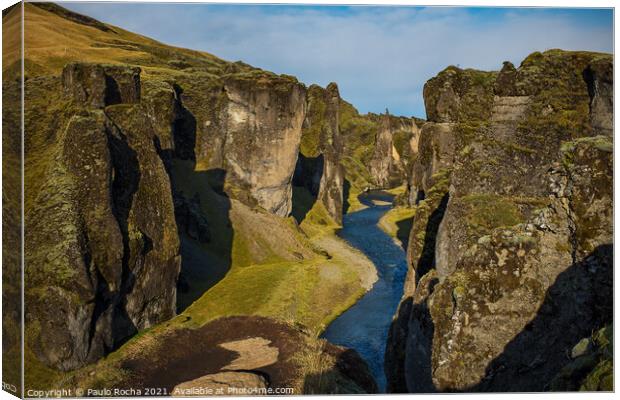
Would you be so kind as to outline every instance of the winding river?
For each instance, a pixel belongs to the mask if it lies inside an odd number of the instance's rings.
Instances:
[[[344,216],[343,227],[338,235],[363,253],[377,266],[378,280],[370,291],[355,304],[331,323],[321,336],[333,343],[354,349],[366,360],[381,392],[385,392],[386,380],[383,368],[385,351],[389,327],[401,297],[407,268],[405,252],[391,237],[378,227],[377,222],[392,206],[393,196],[380,192],[371,192],[360,196],[360,200],[367,208]]]

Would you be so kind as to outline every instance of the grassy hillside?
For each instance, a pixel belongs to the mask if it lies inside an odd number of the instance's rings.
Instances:
[[[221,73],[228,63],[208,53],[168,46],[156,41],[69,11],[51,3],[27,3],[25,7],[25,68],[27,76],[59,73],[67,62],[76,61],[138,65],[143,68],[144,76],[167,74],[190,68],[199,68],[216,73]],[[5,55],[3,71],[14,71],[19,61],[19,54],[13,52]],[[13,26],[18,24],[20,8],[13,8],[3,19],[3,23]],[[19,42],[19,35],[11,35],[6,40]]]

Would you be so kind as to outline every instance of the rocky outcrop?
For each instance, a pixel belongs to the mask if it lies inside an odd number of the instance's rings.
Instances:
[[[592,62],[584,72],[584,78],[588,86],[588,93],[590,97],[590,121],[593,128],[597,133],[609,136],[613,136],[613,66],[603,58]]]
[[[418,147],[418,156],[412,166],[410,174],[411,178],[410,190],[414,198],[412,205],[425,198],[425,192],[434,186],[434,176],[444,170],[451,169],[454,158],[456,145],[453,123],[427,123],[422,127],[419,138]]]
[[[600,133],[610,124],[604,74],[598,74],[598,90],[593,90],[591,70],[606,71],[612,69],[611,56],[554,50],[530,55],[517,69],[507,62],[498,74],[449,67],[425,85],[424,93],[429,121],[423,128],[418,159],[414,165],[413,182],[421,189],[408,248],[409,269],[403,299],[392,326],[386,359],[390,390],[398,392],[467,391],[543,391],[566,362],[565,353],[593,330],[611,321],[612,197],[611,139]]]
[[[331,218],[338,224],[342,223],[343,205],[344,170],[340,163],[342,155],[342,141],[339,129],[339,109],[341,101],[336,83],[331,83],[324,89],[316,85],[311,85],[308,90],[307,97],[308,110],[304,122],[299,157],[295,171],[294,180],[294,185],[306,188],[314,198],[322,204]]]
[[[125,103],[136,103],[140,101],[140,68],[136,67],[78,63],[73,63],[66,66],[63,70],[62,76],[63,86],[66,93],[73,97],[74,101],[86,104],[94,108],[102,108],[109,105]]]
[[[403,178],[405,175],[400,159],[400,155],[394,146],[394,131],[392,125],[392,121],[388,111],[386,109],[386,113],[380,117],[380,122],[375,137],[374,149],[369,166],[369,171],[373,179],[376,186],[380,188],[387,188],[397,186],[402,183]]]
[[[214,186],[218,186],[229,195],[252,207],[258,206],[276,215],[286,216],[291,212],[292,192],[292,179],[301,140],[302,125],[306,111],[306,88],[292,77],[281,76],[257,70],[251,72],[233,73],[218,79],[197,76],[195,80],[178,82],[180,98],[187,110],[195,119],[193,156],[197,171],[204,171],[211,175]]]
[[[176,283],[180,267],[179,246],[169,179],[152,139],[153,131],[140,104],[119,104],[100,109],[101,103],[88,103],[89,108],[82,108],[82,99],[73,97],[63,113],[48,129],[57,137],[54,145],[41,149],[37,148],[36,135],[32,135],[27,162],[34,163],[36,157],[46,151],[49,164],[44,183],[39,187],[29,186],[38,193],[26,211],[26,318],[29,331],[28,345],[44,363],[65,370],[72,369],[93,361],[115,348],[137,331],[174,316],[176,303]],[[94,79],[103,69],[96,66],[73,64],[66,67],[62,84],[66,93],[97,93],[91,88],[103,82]],[[36,95],[43,82],[31,82],[31,94]]]
[[[329,214],[340,224],[342,220],[343,206],[343,190],[344,170],[340,163],[342,148],[342,142],[339,131],[339,111],[340,97],[337,85],[331,82],[326,89],[326,94],[327,108],[326,112],[327,126],[322,127],[325,129],[322,133],[321,141],[322,145],[322,153],[325,159],[324,168],[318,195],[318,199],[323,202]]]
[[[379,187],[387,187],[389,184],[390,169],[392,165],[392,161],[393,155],[392,150],[393,146],[389,115],[386,110],[386,114],[381,119],[380,125],[375,137],[375,145],[372,157],[370,161],[370,172],[376,183]]]
[[[419,155],[421,135],[423,127],[426,121],[416,118],[411,118],[397,117],[395,123],[397,128],[394,134],[394,158],[399,161],[401,168],[397,169],[398,176],[398,180],[406,185],[406,189],[404,193],[395,198],[394,204],[409,207],[415,205],[417,190],[414,183],[415,181],[412,174],[413,166],[416,162]]]

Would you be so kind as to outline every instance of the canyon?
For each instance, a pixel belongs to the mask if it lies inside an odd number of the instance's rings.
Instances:
[[[290,75],[278,75],[243,63],[225,61],[207,53],[173,47],[75,13],[51,3],[25,4],[24,105],[24,143],[20,130],[21,55],[3,50],[3,224],[5,376],[12,377],[19,341],[17,295],[25,292],[25,386],[43,390],[62,382],[81,387],[126,389],[159,384],[169,393],[198,386],[219,387],[295,388],[295,394],[468,391],[612,390],[613,358],[610,351],[613,289],[613,55],[557,50],[531,53],[518,68],[506,61],[500,71],[487,72],[448,66],[423,86],[427,119],[360,112],[342,98],[337,84],[307,86]],[[380,350],[351,349],[330,343],[366,311],[374,310],[378,322],[361,336],[380,331]],[[25,287],[14,286],[21,266],[13,249],[19,248],[19,163],[24,162],[24,217]],[[21,14],[18,6],[3,12],[3,26],[13,27]],[[385,253],[372,253],[355,232],[382,244]],[[370,214],[372,223],[367,230],[348,231]],[[60,51],[71,37],[74,52]]]

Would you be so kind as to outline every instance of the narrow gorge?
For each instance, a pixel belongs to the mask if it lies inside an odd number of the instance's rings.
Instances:
[[[158,387],[166,395],[193,395],[196,388],[290,390],[295,394],[345,394],[486,391],[613,390],[612,324],[613,281],[613,55],[559,50],[532,53],[517,67],[506,61],[500,71],[486,72],[449,66],[424,84],[425,119],[390,114],[361,114],[341,96],[337,82],[323,87],[201,52],[169,46],[48,3],[25,3],[24,122],[25,387],[40,390],[66,385],[94,390],[89,395],[102,396],[104,388]],[[10,380],[19,364],[18,306],[12,307],[21,289],[9,283],[20,274],[19,261],[11,250],[20,247],[20,237],[7,224],[19,220],[19,191],[21,56],[3,51],[3,191],[4,335],[3,374]],[[3,12],[3,26],[16,25],[21,13],[18,6]],[[66,53],[68,40],[76,51]]]

